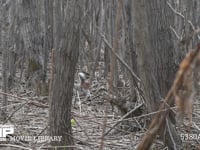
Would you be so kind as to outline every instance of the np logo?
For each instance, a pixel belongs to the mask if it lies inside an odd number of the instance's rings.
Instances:
[[[14,125],[0,125],[0,141],[6,141],[6,136],[10,134],[14,134]]]

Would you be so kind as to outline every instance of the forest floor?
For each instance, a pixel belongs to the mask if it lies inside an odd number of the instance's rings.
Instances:
[[[102,137],[103,133],[112,127],[122,116],[116,114],[112,111],[111,104],[102,99],[102,93],[97,90],[101,89],[101,88],[105,89],[106,84],[95,84],[95,86],[90,89],[91,93],[91,97],[83,96],[80,95],[81,107],[78,100],[74,105],[74,99],[76,99],[76,95],[73,96],[72,119],[73,121],[72,126],[75,145],[77,149],[87,150],[94,149],[98,149],[103,141],[104,149],[108,150],[123,149],[125,150],[130,149],[134,149],[141,135],[140,131],[134,132],[130,132],[125,130],[119,125],[115,127],[106,135]],[[19,78],[15,78],[16,82],[13,87],[9,89],[7,97],[8,99],[8,115],[9,119],[7,124],[11,124],[14,125],[14,136],[48,136],[48,116],[49,112],[48,103],[48,96],[37,96],[34,88],[28,87],[26,82],[23,78],[19,83]],[[38,140],[33,140],[28,142],[21,139],[16,139],[16,140],[0,142],[0,149],[10,150],[25,149],[45,149],[49,147],[49,141],[41,142],[36,141]],[[105,83],[104,81],[101,82]]]
[[[97,81],[90,87],[91,97],[81,96],[80,94],[81,108],[78,100],[74,105],[74,100],[77,99],[77,95],[74,93],[73,99],[72,115],[74,122],[72,125],[74,139],[77,149],[87,150],[94,149],[99,149],[102,144],[105,150],[115,150],[119,149],[130,150],[134,149],[139,140],[144,132],[145,131],[132,131],[126,130],[124,126],[121,121],[117,126],[111,127],[118,123],[122,116],[112,111],[111,104],[105,100],[104,93],[108,91],[106,91],[106,82],[104,78],[100,74],[100,79],[93,79]],[[8,113],[7,115],[9,119],[6,121],[8,125],[14,125],[14,137],[23,136],[48,136],[48,117],[49,113],[48,100],[48,96],[38,96],[35,89],[28,86],[24,76],[20,77],[21,70],[18,69],[16,76],[14,80],[14,85],[9,89],[7,93],[8,103],[7,109]],[[0,149],[8,150],[31,149],[46,149],[50,146],[48,141],[42,142],[32,140],[28,142],[22,139],[17,139],[10,141],[0,141]],[[112,129],[107,135],[103,136],[103,133],[112,128]],[[76,72],[76,83],[79,83],[77,75],[78,72]],[[1,80],[1,84],[2,82],[2,75],[0,72]],[[131,118],[133,122],[138,121]],[[1,92],[2,97],[5,93]],[[2,67],[0,62],[0,71]],[[2,89],[2,83],[0,88]]]
[[[72,126],[74,139],[76,148],[82,150],[99,149],[103,145],[105,150],[130,150],[135,149],[137,144],[138,144],[147,128],[142,127],[141,130],[129,130],[124,126],[123,122],[118,123],[121,119],[121,115],[113,112],[110,103],[105,100],[102,96],[102,89],[106,89],[106,85],[104,79],[101,79],[102,82],[93,85],[90,90],[91,92],[91,97],[83,96],[80,95],[80,102],[77,100],[75,105],[74,100],[77,98],[75,93],[73,99],[72,116],[72,120],[71,124]],[[8,123],[14,125],[14,135],[27,136],[43,136],[48,135],[48,116],[49,112],[48,103],[48,96],[37,96],[34,89],[27,87],[26,83],[23,79],[20,84],[16,84],[7,92],[11,95],[7,95],[9,104],[8,109],[9,115],[8,113],[9,119]],[[27,149],[46,149],[50,146],[48,141],[42,142],[35,141],[25,142],[22,140],[15,140],[17,141],[1,142],[0,145],[0,149],[10,150]],[[200,117],[199,103],[195,101],[192,132],[197,135],[200,130],[199,115]],[[156,144],[153,149],[159,149],[162,147],[163,143],[156,139]],[[142,123],[137,120],[133,118],[129,118],[129,121],[135,122],[139,125]],[[198,140],[196,139],[188,141],[194,145],[198,144]],[[112,129],[109,133],[104,136],[102,134],[111,129]],[[182,133],[184,133],[185,129],[181,129]],[[119,125],[114,126],[117,122]],[[126,119],[122,120],[126,122]],[[77,83],[78,78],[76,78]]]

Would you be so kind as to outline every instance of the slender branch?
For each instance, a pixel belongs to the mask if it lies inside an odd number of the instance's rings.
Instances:
[[[185,16],[176,10],[175,11],[175,7],[174,9],[173,7],[168,1],[167,4],[175,14],[179,16],[183,19],[185,20]]]
[[[199,29],[195,29],[195,28],[191,21],[189,19],[188,22],[192,28],[193,30],[193,36],[197,35],[197,37],[200,41],[200,36],[198,34],[200,31],[200,27]]]
[[[174,139],[172,132],[170,128],[170,124],[169,119],[168,117],[166,120],[166,126],[169,132],[170,139],[171,139],[174,146],[173,146],[175,150],[177,150],[176,145],[177,145]]]
[[[20,99],[25,101],[29,101],[31,99],[24,98],[17,96],[7,93],[0,91],[0,94],[9,96],[10,97],[17,98],[15,99]]]
[[[3,124],[4,124],[18,111],[24,106],[27,104],[32,104],[38,106],[47,107],[49,106],[40,103],[34,102],[30,99],[20,97],[7,93],[0,91],[0,94],[8,96],[19,99],[26,101],[20,105],[22,106],[20,106],[14,111],[10,114],[4,122]]]
[[[170,26],[170,28],[177,38],[179,40],[181,40],[181,38],[172,26]]]
[[[117,58],[127,69],[131,74],[132,76],[136,81],[136,82],[140,82],[141,81],[139,77],[135,74],[128,64],[125,62],[124,61],[119,55],[115,53],[112,47],[108,41],[107,41],[105,37],[101,32],[100,34],[102,37],[105,43],[109,48],[111,51]]]
[[[141,103],[141,104],[134,108],[123,116],[114,124],[112,126],[109,130],[104,133],[104,137],[105,136],[112,130],[121,122],[127,117],[138,109],[142,106],[143,106],[144,103]]]
[[[173,7],[168,1],[167,4],[175,14],[179,16],[183,19],[185,20],[185,16],[181,13],[179,12],[174,8]],[[199,31],[200,29],[195,29],[195,28],[192,22],[190,21],[192,20],[187,20],[188,23],[191,27],[193,31],[192,37],[197,34],[199,33]],[[180,38],[177,37],[181,37],[179,36],[178,35],[175,31],[174,28],[173,29],[170,25],[170,29],[174,32],[176,36],[179,40],[183,40]],[[200,36],[198,35],[197,36],[200,41]]]

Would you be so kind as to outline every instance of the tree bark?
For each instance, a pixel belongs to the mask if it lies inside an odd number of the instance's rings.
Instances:
[[[47,74],[47,68],[49,52],[52,50],[53,46],[53,1],[51,0],[44,0],[44,44],[43,49],[44,47],[43,51],[44,61],[43,72],[45,76],[46,77],[42,80],[46,80]]]
[[[3,88],[3,92],[6,93],[7,93],[8,85],[8,71],[7,73],[8,65],[8,59],[9,41],[9,28],[10,26],[8,18],[8,14],[10,5],[9,1],[5,1],[0,3],[1,5],[0,7],[1,11],[0,11],[2,16],[1,17],[1,36],[1,43],[2,59],[2,70]],[[7,117],[7,108],[5,108],[1,110],[1,121],[5,121]],[[2,102],[2,107],[6,107],[8,103],[7,99],[7,95],[3,95]]]
[[[117,10],[115,18],[115,25],[114,36],[111,37],[114,37],[113,42],[113,48],[116,54],[117,52],[118,54],[119,42],[119,36],[121,16],[122,12],[123,2],[122,0],[119,0],[117,5]],[[115,86],[116,87],[117,82],[119,77],[118,78],[118,73],[117,62],[116,58],[114,54],[111,54],[110,62],[111,64],[110,63],[111,68],[110,73],[111,89],[111,92]]]
[[[171,22],[173,24],[172,14],[168,13],[171,11],[167,7],[166,0],[156,1],[158,0],[146,1],[142,0],[140,1],[134,0],[133,4],[134,42],[138,56],[138,68],[140,77],[143,84],[145,100],[149,112],[156,111],[162,99],[167,93],[172,84],[175,74],[175,70],[174,47],[169,27]],[[170,123],[168,125],[164,125],[161,131],[160,136],[168,147],[170,149],[179,148],[179,139],[171,120],[166,120]],[[171,132],[172,137],[168,136]],[[170,119],[174,120],[174,116]],[[174,145],[174,140],[177,145]],[[168,119],[168,117],[165,118]]]
[[[53,79],[52,93],[52,97],[50,100],[50,115],[49,113],[50,135],[53,136],[62,136],[62,142],[52,142],[51,144],[54,146],[68,146],[74,144],[72,136],[72,132],[70,120],[71,120],[71,109],[73,89],[75,72],[75,67],[78,59],[79,49],[80,36],[81,18],[82,14],[81,9],[81,1],[66,0],[60,1],[54,0],[54,36],[55,42],[54,40],[55,58],[55,65]],[[67,149],[73,149],[72,147]]]
[[[26,61],[28,65],[27,71],[26,74],[26,78],[28,79],[32,78],[32,74],[37,71],[42,71],[43,63],[43,57],[41,57],[43,41],[41,32],[41,28],[39,20],[41,14],[37,11],[39,11],[38,0],[33,0],[35,1],[29,0],[22,0],[21,4],[21,8],[22,10],[20,11],[21,25],[20,24],[22,34],[23,36],[23,40],[25,48],[26,54]]]
[[[158,84],[155,77],[154,70],[155,63],[153,57],[153,53],[151,49],[150,48],[150,37],[148,29],[147,18],[147,16],[145,10],[145,4],[146,4],[143,0],[141,1],[135,1],[132,3],[133,7],[133,20],[134,26],[133,24],[134,38],[134,45],[137,51],[138,57],[138,61],[137,59],[139,74],[141,79],[144,84],[144,91],[146,102],[148,109],[149,112],[157,110],[161,97],[159,91]]]

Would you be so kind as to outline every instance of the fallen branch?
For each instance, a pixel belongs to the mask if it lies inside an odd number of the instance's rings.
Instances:
[[[26,104],[30,104],[34,105],[38,107],[48,108],[48,105],[34,101],[31,99],[24,98],[17,96],[7,93],[0,91],[0,94],[9,96],[10,97],[17,98],[15,99],[20,99],[26,101]]]
[[[182,65],[184,61],[184,66],[180,66],[178,73],[171,88],[168,93],[164,100],[164,103],[162,103],[159,109],[161,111],[166,108],[166,104],[170,107],[174,105],[174,89],[180,89],[181,85],[182,87],[182,82],[184,78],[185,73],[187,73],[187,72],[196,61],[198,58],[200,54],[200,42],[190,57],[185,56],[187,57],[182,61]],[[137,147],[137,150],[146,150],[150,148],[156,136],[160,131],[165,122],[166,117],[169,113],[169,111],[165,111],[155,115],[149,127],[149,129],[141,140]],[[186,61],[187,59],[187,63]]]
[[[26,101],[22,103],[21,106],[20,106],[14,111],[10,114],[4,122],[3,124],[4,124],[18,111],[24,106],[27,104],[30,104],[41,107],[49,107],[47,105],[40,103],[31,101],[33,100],[31,99],[29,99],[20,97],[7,93],[0,91],[0,94],[5,95],[18,99],[20,99]]]
[[[24,106],[32,100],[28,101],[27,101],[21,104],[21,106],[20,106],[7,117],[3,124],[7,123],[8,119],[9,121],[11,117]]]
[[[144,103],[141,103],[141,104],[134,108],[123,116],[114,124],[113,124],[111,128],[110,126],[110,129],[104,133],[104,137],[105,136],[112,130],[121,122],[127,117],[138,109],[142,106],[143,106]]]

